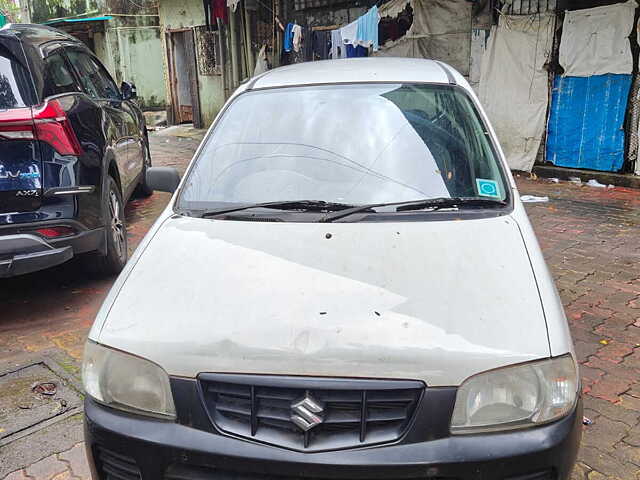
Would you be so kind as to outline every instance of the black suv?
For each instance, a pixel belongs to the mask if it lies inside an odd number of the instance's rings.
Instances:
[[[123,82],[120,90],[103,65],[83,43],[60,30],[38,25],[9,25],[0,29],[0,278],[32,272],[62,263],[79,254],[93,252],[86,258],[94,269],[109,274],[120,272],[127,259],[127,240],[124,222],[124,205],[136,188],[144,195],[152,194],[145,179],[150,157],[147,133],[142,112],[132,100],[135,96],[135,87]]]

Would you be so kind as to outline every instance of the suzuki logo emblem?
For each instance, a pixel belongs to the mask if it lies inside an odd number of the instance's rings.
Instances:
[[[324,409],[323,405],[308,394],[302,400],[295,402],[291,405],[291,421],[297,425],[301,429],[306,432],[307,431],[323,422],[322,414]]]

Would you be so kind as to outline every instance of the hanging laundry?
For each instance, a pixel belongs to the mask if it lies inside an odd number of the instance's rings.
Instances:
[[[216,26],[218,17],[223,23],[227,24],[227,16],[228,8],[227,10],[226,0],[211,0],[211,24]]]
[[[357,19],[357,23],[356,38],[359,45],[369,48],[369,47],[373,47],[373,51],[377,51],[379,49],[378,38],[378,25],[380,19],[377,6],[373,6],[368,12]]]
[[[351,44],[346,44],[346,52],[347,58],[366,57],[368,56],[368,49],[360,45],[355,46]]]
[[[238,4],[239,4],[239,0],[227,0],[227,7],[231,8],[233,12],[236,12]]]
[[[348,44],[355,45],[357,41],[357,20],[340,29],[339,30],[341,36],[344,44]]]
[[[329,33],[326,31],[314,31],[313,34],[313,55],[314,59],[321,60],[328,59],[329,49]]]
[[[338,59],[347,58],[346,53],[346,48],[339,30],[341,29],[331,30],[331,46],[330,55],[332,59]]]
[[[283,44],[283,48],[285,52],[291,52],[291,51],[293,47],[293,30],[294,24],[292,23],[288,23],[285,29],[284,34]]]
[[[300,51],[302,44],[302,28],[300,25],[294,24],[292,28],[293,38],[292,40],[294,53],[295,52],[300,52]]]
[[[302,27],[303,45],[303,55],[304,61],[314,61],[313,46],[313,35],[314,33],[311,28],[306,26]]]

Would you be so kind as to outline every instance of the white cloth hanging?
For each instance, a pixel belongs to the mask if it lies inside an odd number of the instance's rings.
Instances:
[[[235,12],[239,3],[240,0],[227,0],[227,7],[232,9],[233,12]]]
[[[347,58],[345,45],[343,41],[342,37],[340,33],[340,29],[336,29],[331,31],[331,58],[336,59]]]
[[[635,0],[630,0],[625,3],[616,4],[586,9],[565,12],[562,35],[559,51],[559,63],[564,69],[564,76],[576,76],[583,77],[610,73],[615,74],[631,74],[633,63],[632,55],[628,38],[633,28],[634,15],[637,4]]]
[[[293,49],[295,52],[299,52],[301,47],[302,41],[302,27],[299,25],[295,24],[292,29],[293,35]]]
[[[345,45],[347,44],[356,45],[357,39],[357,20],[356,20],[345,26],[340,29],[340,33],[342,40]]]
[[[510,168],[516,170],[530,171],[535,161],[544,133],[548,101],[548,73],[543,66],[549,59],[551,53],[555,16],[547,14],[540,14],[529,16],[515,16],[501,15],[499,25],[492,28],[486,50],[482,60],[479,90],[479,97],[496,132]]]

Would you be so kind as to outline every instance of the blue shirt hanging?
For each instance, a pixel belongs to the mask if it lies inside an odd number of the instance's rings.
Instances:
[[[367,48],[372,46],[374,51],[379,50],[378,37],[378,31],[379,15],[377,6],[374,6],[365,14],[357,19],[357,31],[356,35],[357,43]]]
[[[283,47],[285,52],[291,52],[293,47],[293,30],[294,24],[292,23],[288,23],[285,29],[283,43]]]

